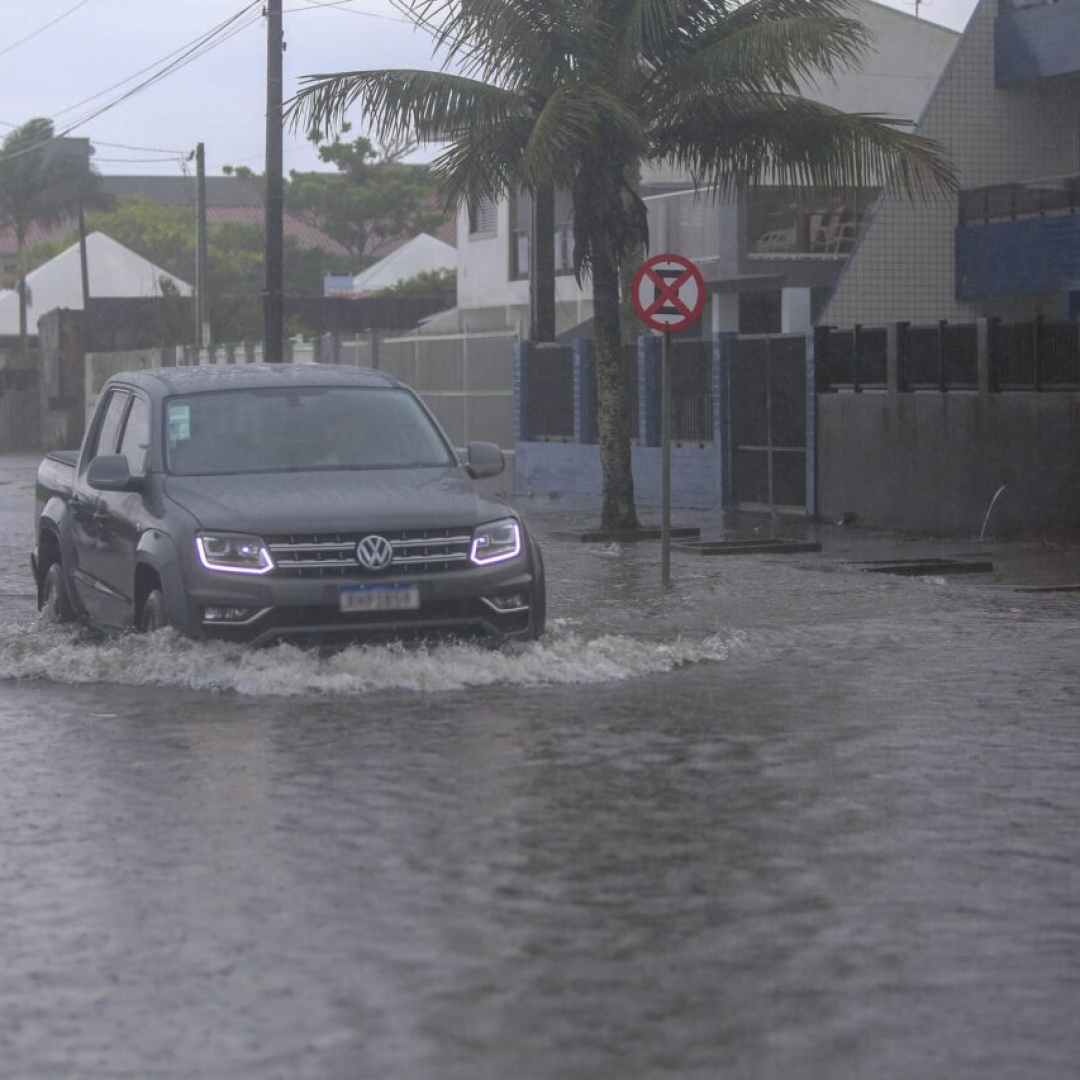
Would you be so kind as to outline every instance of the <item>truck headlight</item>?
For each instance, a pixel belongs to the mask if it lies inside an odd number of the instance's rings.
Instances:
[[[515,519],[503,519],[477,527],[474,531],[470,554],[471,561],[477,565],[485,565],[507,560],[518,556],[522,551],[521,528]]]
[[[274,570],[274,562],[267,547],[259,537],[241,534],[204,534],[197,535],[195,541],[201,565],[209,571],[262,575]]]

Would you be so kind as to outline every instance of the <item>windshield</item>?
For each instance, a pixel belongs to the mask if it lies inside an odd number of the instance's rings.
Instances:
[[[165,404],[166,468],[175,475],[199,475],[247,472],[283,472],[334,469],[380,469],[448,466],[455,460],[446,442],[412,393],[394,388],[336,387],[217,391],[167,399]]]

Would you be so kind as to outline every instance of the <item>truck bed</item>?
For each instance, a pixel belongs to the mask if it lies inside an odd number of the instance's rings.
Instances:
[[[78,450],[57,450],[46,453],[38,469],[38,498],[39,504],[53,495],[59,495],[65,499],[71,496],[79,454]]]

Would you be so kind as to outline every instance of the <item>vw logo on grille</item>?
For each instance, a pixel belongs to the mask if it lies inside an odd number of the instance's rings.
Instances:
[[[357,544],[356,553],[359,563],[368,570],[380,570],[390,565],[393,558],[393,547],[387,539],[378,535],[371,535],[363,538]]]

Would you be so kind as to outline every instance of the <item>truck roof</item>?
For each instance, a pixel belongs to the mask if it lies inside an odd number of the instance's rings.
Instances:
[[[263,389],[287,386],[305,387],[344,386],[383,388],[404,386],[400,381],[379,371],[346,365],[273,363],[197,366],[125,371],[110,376],[109,383],[120,382],[142,387],[156,396],[242,388]]]

